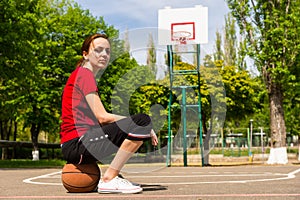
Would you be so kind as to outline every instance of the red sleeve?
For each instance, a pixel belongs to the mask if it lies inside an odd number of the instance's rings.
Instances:
[[[79,76],[77,78],[77,86],[79,87],[82,92],[84,96],[93,92],[98,92],[98,90],[96,80],[92,72],[89,70],[85,68],[82,68],[80,71]]]

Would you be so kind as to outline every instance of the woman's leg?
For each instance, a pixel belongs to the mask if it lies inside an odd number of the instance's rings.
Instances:
[[[88,151],[87,154],[93,155],[97,160],[101,162],[106,157],[116,153],[116,155],[111,162],[110,166],[103,176],[104,180],[108,181],[118,175],[119,172],[128,160],[139,148],[143,143],[143,141],[150,138],[150,134],[152,127],[151,119],[148,115],[142,114],[138,114],[132,116],[110,124],[101,127],[95,128],[90,131],[82,137],[81,141]]]
[[[99,182],[98,187],[98,193],[137,193],[143,190],[141,187],[126,180],[118,177],[118,175],[124,165],[128,160],[139,148],[143,143],[144,140],[151,138],[150,134],[152,127],[151,119],[148,115],[138,114],[101,127],[94,128],[92,129],[82,137],[80,141],[87,151],[85,153],[82,157],[87,158],[91,156],[99,161],[100,161],[115,153],[116,153],[108,168],[102,176],[102,178]]]
[[[143,143],[143,141],[134,141],[126,139],[125,139],[115,156],[109,167],[106,171],[102,178],[104,182],[110,181],[111,180],[118,175],[120,171],[128,160],[139,148]]]
[[[112,179],[117,176],[125,164],[138,149],[142,145],[144,140],[150,138],[150,133],[152,126],[151,120],[149,116],[144,114],[138,114],[116,122],[118,128],[122,130],[123,133],[126,133],[126,138],[121,141],[115,138],[111,138],[112,140],[119,148],[109,167],[103,176],[103,181],[108,181]],[[104,126],[104,131],[111,129]],[[115,129],[117,128],[112,128]],[[119,138],[121,137],[116,137]]]

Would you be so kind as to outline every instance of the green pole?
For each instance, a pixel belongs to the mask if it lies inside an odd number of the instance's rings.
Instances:
[[[186,89],[184,86],[182,89],[182,113],[183,129],[183,156],[184,166],[186,167],[188,165],[187,162],[187,145],[186,130],[187,132],[186,123]]]
[[[172,49],[171,45],[169,45],[167,46],[168,52],[168,62],[169,66],[170,82],[170,91],[168,107],[168,138],[167,155],[166,164],[168,167],[171,166],[171,154],[172,136],[171,119],[171,115],[172,97],[172,87],[173,75],[172,77],[173,67]]]

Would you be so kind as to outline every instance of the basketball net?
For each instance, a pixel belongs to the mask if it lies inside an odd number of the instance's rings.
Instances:
[[[177,31],[172,33],[172,40],[176,42],[178,44],[175,44],[175,50],[179,52],[186,52],[187,50],[187,41],[191,35],[191,33],[187,31]]]

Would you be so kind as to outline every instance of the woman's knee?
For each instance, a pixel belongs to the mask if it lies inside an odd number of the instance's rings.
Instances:
[[[152,127],[152,124],[150,116],[146,114],[142,113],[134,115],[133,114],[132,118],[134,122],[138,125],[142,126],[146,126],[151,125]]]

